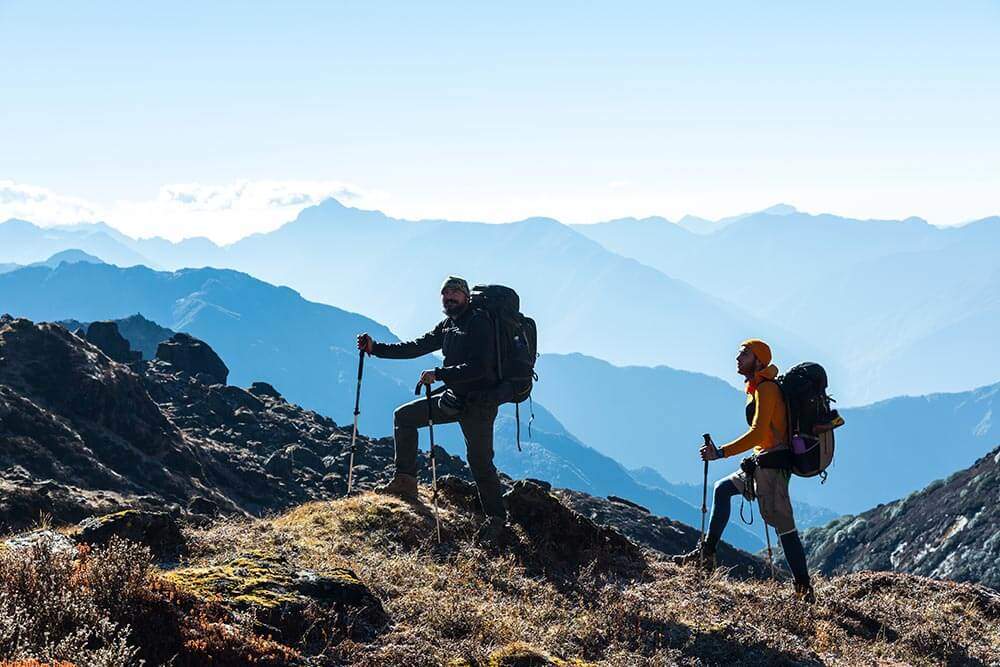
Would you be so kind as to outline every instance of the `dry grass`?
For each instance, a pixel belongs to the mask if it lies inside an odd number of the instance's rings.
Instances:
[[[957,664],[1000,664],[1000,601],[984,589],[899,575],[861,574],[818,581],[819,604],[808,607],[793,600],[788,586],[769,582],[737,582],[720,575],[708,578],[663,562],[652,562],[647,575],[637,579],[595,568],[585,569],[570,582],[536,574],[521,548],[501,555],[472,546],[473,520],[463,512],[443,504],[446,543],[439,546],[433,541],[433,519],[427,508],[368,494],[345,500],[305,505],[273,520],[227,522],[192,535],[198,561],[205,562],[241,550],[266,550],[318,571],[350,566],[383,602],[392,623],[372,641],[363,644],[346,640],[322,648],[330,664],[385,665],[595,664],[629,666],[683,664]]]
[[[307,504],[274,519],[227,521],[187,534],[193,551],[186,573],[229,572],[218,565],[238,563],[243,554],[332,574],[353,570],[383,604],[389,621],[367,635],[343,628],[344,616],[309,611],[308,633],[271,639],[253,616],[190,594],[157,572],[143,547],[116,541],[104,549],[62,555],[40,546],[25,550],[0,550],[0,662],[11,667],[137,665],[286,665],[449,666],[464,667],[551,665],[559,667],[610,666],[783,664],[1000,665],[1000,597],[986,589],[901,575],[866,573],[818,581],[819,603],[811,607],[794,601],[786,584],[731,580],[721,573],[709,577],[654,559],[639,573],[607,563],[564,570],[538,562],[553,552],[533,546],[523,530],[503,553],[476,548],[471,539],[477,523],[467,512],[443,502],[444,545],[435,544],[430,507],[367,494],[340,501]],[[254,592],[242,603],[264,607],[273,598]],[[248,566],[240,569],[263,580],[270,573]]]
[[[80,548],[76,554],[53,550],[45,541],[23,550],[0,549],[0,659],[11,665],[76,665],[80,667],[118,667],[145,664],[203,665],[210,661],[214,665],[284,665],[297,656],[293,650],[255,635],[251,630],[234,625],[224,611],[194,599],[163,581],[152,564],[149,552],[144,547],[114,539],[105,549]]]

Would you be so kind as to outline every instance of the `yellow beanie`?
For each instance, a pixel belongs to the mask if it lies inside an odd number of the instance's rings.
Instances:
[[[741,346],[748,348],[765,367],[771,364],[772,358],[772,353],[768,344],[759,339],[748,339],[741,344]]]

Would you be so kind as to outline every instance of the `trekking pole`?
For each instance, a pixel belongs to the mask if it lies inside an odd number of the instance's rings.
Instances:
[[[769,530],[767,521],[764,519],[762,509],[761,512],[761,517],[764,528],[767,550],[769,566],[772,580],[776,579],[775,570]],[[760,505],[760,499],[758,495],[758,502]]]
[[[441,544],[441,526],[438,509],[438,494],[436,472],[436,461],[433,428],[433,406],[432,393],[430,384],[426,384],[426,392],[428,415],[428,422],[430,445],[430,458],[432,473],[432,498],[436,527],[437,542]],[[419,390],[420,386],[418,383],[415,394],[419,395]]]
[[[701,508],[701,544],[704,545],[705,540],[706,516],[708,511],[707,506],[707,483],[709,468],[709,462],[704,460],[703,481],[703,500]],[[706,433],[703,436],[705,446],[715,447],[710,434]]]
[[[358,431],[358,426],[361,385],[362,381],[365,351],[361,350],[359,353],[359,360],[355,403],[354,410],[354,418],[350,451],[348,484],[347,489],[347,495],[351,495],[353,483],[353,467],[356,448],[356,439]]]

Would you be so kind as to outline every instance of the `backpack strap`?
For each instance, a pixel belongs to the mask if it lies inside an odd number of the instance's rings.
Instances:
[[[785,443],[786,445],[791,446],[791,439],[793,435],[792,415],[791,406],[787,396],[781,388],[781,384],[775,379],[767,378],[758,383],[758,386],[767,382],[772,382],[777,386],[781,395],[786,408],[786,432],[789,442]]]

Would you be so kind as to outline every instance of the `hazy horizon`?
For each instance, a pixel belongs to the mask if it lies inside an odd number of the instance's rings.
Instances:
[[[675,221],[687,213],[715,219],[788,201],[803,210],[857,218],[904,219],[915,215],[944,226],[994,215],[1000,207],[1000,102],[997,4],[871,3],[805,7],[796,3],[685,5],[645,2],[575,5],[512,3],[500,5],[286,3],[280,6],[179,1],[166,6],[9,0],[0,4],[0,64],[5,116],[0,128],[0,215],[46,223],[103,220],[133,236],[239,238],[292,219],[300,206],[331,196],[404,219],[440,218],[497,222],[544,215],[568,223],[658,215]]]
[[[328,197],[274,207],[268,215],[251,216],[252,224],[235,236],[212,234],[213,229],[204,227],[204,222],[215,217],[221,217],[237,212],[204,211],[198,216],[201,220],[200,232],[177,236],[178,227],[169,222],[145,233],[132,224],[113,215],[110,219],[98,216],[76,219],[52,219],[44,215],[40,217],[24,214],[32,209],[23,200],[12,205],[3,200],[5,184],[0,180],[0,224],[16,219],[28,222],[42,228],[70,227],[81,224],[104,224],[136,240],[159,237],[175,243],[188,239],[205,238],[220,246],[232,244],[251,235],[270,232],[294,221],[301,211],[332,199],[347,208],[380,212],[395,219],[417,222],[432,220],[476,224],[511,224],[534,218],[551,218],[564,225],[597,224],[632,218],[636,219],[661,218],[674,225],[688,217],[703,219],[715,223],[733,218],[761,213],[780,207],[790,207],[797,213],[811,216],[828,215],[864,221],[886,221],[901,222],[907,219],[917,218],[939,228],[955,227],[1000,215],[996,213],[948,224],[935,223],[917,214],[900,218],[856,217],[832,211],[807,211],[787,201],[775,202],[760,209],[736,211],[714,218],[689,212],[675,218],[653,213],[641,216],[625,215],[576,222],[542,215],[530,215],[516,219],[489,220],[457,219],[435,216],[419,218],[394,215],[384,209],[374,206],[355,205],[351,200],[357,198],[352,194]]]

